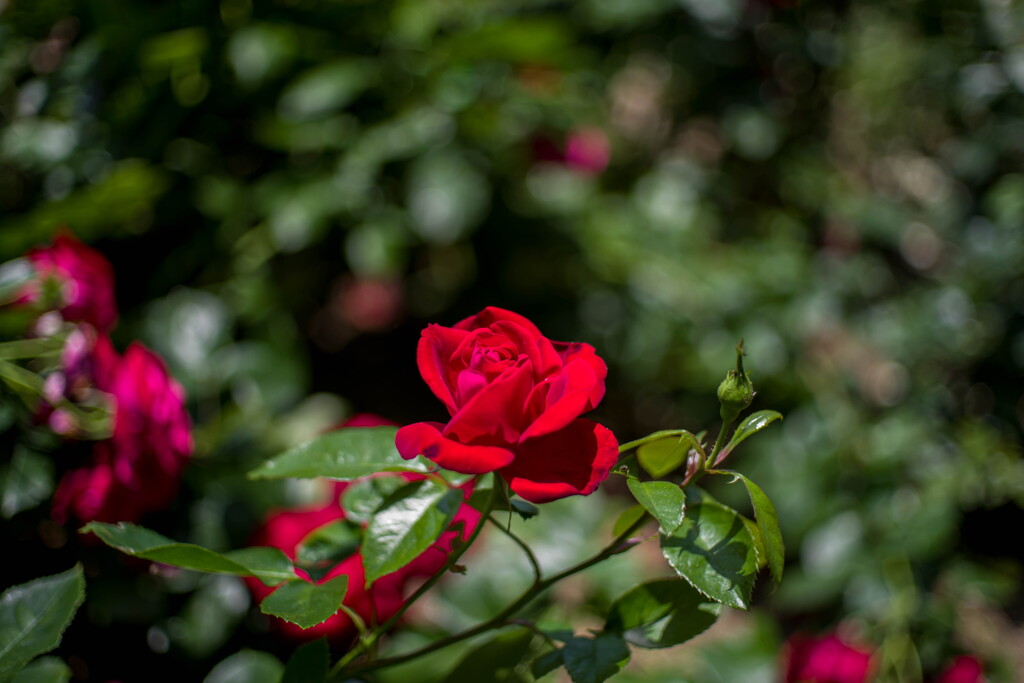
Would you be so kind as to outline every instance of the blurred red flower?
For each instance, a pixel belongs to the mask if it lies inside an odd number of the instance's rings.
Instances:
[[[55,520],[64,523],[71,514],[81,521],[136,521],[142,514],[166,508],[176,495],[181,474],[193,449],[190,419],[186,411],[184,391],[169,373],[160,357],[139,343],[133,343],[121,357],[105,335],[99,335],[86,359],[76,350],[77,366],[64,370],[81,382],[83,373],[90,374],[93,387],[111,395],[114,402],[114,424],[112,436],[95,444],[91,464],[64,474],[55,492],[52,512]]]
[[[69,233],[64,232],[58,235],[51,246],[34,248],[25,255],[36,269],[36,277],[22,289],[20,301],[26,303],[45,302],[48,293],[47,282],[53,282],[56,286],[57,308],[65,320],[75,322],[86,322],[101,331],[107,331],[115,326],[118,316],[115,298],[113,269],[105,257],[99,252],[77,240]]]
[[[367,624],[382,623],[397,613],[405,602],[406,589],[416,579],[429,577],[438,571],[446,562],[456,536],[467,539],[479,519],[479,512],[464,504],[454,518],[451,529],[415,560],[401,569],[374,582],[370,589],[366,589],[362,557],[358,551],[341,561],[318,579],[317,584],[345,574],[349,577],[347,593],[342,603],[360,616]],[[347,518],[336,496],[326,505],[272,513],[253,537],[252,544],[279,548],[294,561],[302,541],[312,532],[329,523]],[[327,636],[335,644],[345,645],[357,635],[356,627],[342,610],[324,622],[305,630],[284,620],[273,618],[274,627],[287,636],[304,640]],[[246,582],[256,600],[261,600],[276,590],[250,577]],[[424,479],[423,475],[404,473],[373,475],[401,477],[410,482]],[[335,494],[343,492],[353,482],[338,482]],[[310,580],[309,572],[297,567],[295,571],[299,577]]]
[[[788,640],[785,647],[784,674],[784,683],[864,683],[869,680],[872,666],[872,652],[848,644],[834,634],[818,637],[796,634]]]
[[[936,680],[935,683],[983,683],[984,679],[984,669],[982,664],[978,658],[968,655],[964,655],[955,658]]]

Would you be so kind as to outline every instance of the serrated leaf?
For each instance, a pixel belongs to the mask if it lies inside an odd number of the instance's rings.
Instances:
[[[325,621],[339,611],[348,588],[348,575],[341,575],[322,583],[315,584],[299,579],[292,580],[283,584],[261,602],[260,609],[263,613],[283,619],[304,629],[310,628]]]
[[[746,488],[753,507],[757,526],[769,569],[776,586],[781,582],[785,560],[785,553],[781,530],[777,513],[772,502],[760,487],[742,474],[734,471],[725,470],[721,473],[732,475],[743,483]]]
[[[31,662],[14,676],[11,683],[67,683],[71,678],[72,672],[66,663],[57,657],[45,656]]]
[[[721,462],[742,442],[754,434],[762,430],[773,422],[782,419],[782,415],[776,411],[768,410],[762,410],[748,415],[735,430],[729,441],[716,458],[715,465]]]
[[[452,489],[432,479],[426,479],[408,484],[391,495],[376,513],[365,530],[362,553],[366,577],[366,585],[370,586],[376,580],[409,564],[433,544],[448,527],[463,500],[463,492],[459,489]]]
[[[315,575],[318,569],[326,571],[356,552],[361,542],[362,529],[346,520],[337,520],[321,526],[306,535],[300,542],[296,549],[296,562],[313,575],[314,580],[321,578]]]
[[[553,671],[564,664],[562,649],[553,649],[535,658],[531,664],[531,673],[535,678],[539,678]]]
[[[85,595],[85,585],[81,565],[76,565],[70,570],[54,575],[33,580],[7,589],[0,597],[0,680],[7,680],[35,657],[56,647],[60,643],[63,632],[71,622]]]
[[[663,555],[676,572],[691,583],[697,590],[715,601],[741,609],[748,609],[757,570],[757,559],[752,538],[740,514],[705,495],[699,495],[687,505],[687,513],[680,527],[672,534],[661,534],[661,544]]]
[[[288,660],[281,683],[325,683],[328,672],[330,652],[326,638],[321,638],[300,646]]]
[[[574,683],[601,683],[617,673],[628,663],[630,656],[628,647],[619,635],[610,633],[600,633],[593,638],[573,637],[562,650],[564,664]]]
[[[15,449],[11,460],[0,469],[0,516],[10,518],[19,512],[32,508],[48,499],[53,490],[53,466],[50,459],[19,445]]]
[[[336,430],[297,446],[271,459],[249,474],[249,478],[312,478],[323,477],[340,480],[350,480],[383,471],[427,471],[422,460],[404,460],[395,449],[394,439],[397,428],[388,426]]]
[[[640,503],[625,509],[617,518],[613,526],[612,534],[616,539],[646,514],[644,507]]]
[[[340,498],[340,503],[346,514],[347,519],[358,524],[365,524],[369,522],[375,512],[389,495],[408,483],[405,479],[399,476],[377,476],[354,482],[345,489]]]
[[[702,633],[717,620],[721,606],[708,601],[686,581],[681,579],[661,579],[637,585],[615,600],[610,610],[605,630],[622,634],[629,643],[646,648],[663,648],[682,643]]]
[[[216,665],[204,679],[202,683],[280,683],[285,668],[278,659],[269,653],[245,649],[228,657]]]
[[[639,463],[653,478],[660,479],[684,464],[691,449],[701,452],[701,447],[695,436],[683,429],[680,433],[646,442],[638,446],[636,450],[636,456]]]
[[[286,555],[278,548],[260,547],[247,548],[220,554],[198,545],[176,542],[156,532],[137,525],[126,523],[111,524],[93,521],[81,528],[79,533],[94,533],[105,543],[127,554],[147,560],[198,571],[256,577],[270,587],[295,578],[293,565]]]
[[[672,534],[682,523],[684,518],[686,501],[685,494],[678,485],[668,482],[658,481],[642,482],[633,478],[627,478],[627,484],[634,497],[640,505],[657,520],[661,529],[664,534]]]
[[[443,679],[441,683],[466,683],[472,681],[502,681],[521,680],[514,670],[529,655],[533,632],[520,628],[511,631],[500,633],[477,647],[464,656],[451,672]]]

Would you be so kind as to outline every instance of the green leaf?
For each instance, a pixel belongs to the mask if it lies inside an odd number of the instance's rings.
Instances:
[[[358,524],[365,524],[369,522],[373,515],[387,497],[409,482],[399,476],[378,476],[364,479],[354,482],[345,489],[340,498],[340,503],[346,514],[347,519]]]
[[[742,481],[746,488],[754,510],[757,526],[764,549],[769,569],[776,586],[781,582],[785,560],[785,551],[778,516],[773,504],[760,487],[743,475],[735,471],[723,470],[722,474],[729,474],[735,477],[734,481],[738,480]]]
[[[647,513],[641,504],[637,504],[625,509],[616,520],[613,526],[612,535],[616,538],[622,534]]]
[[[526,520],[538,515],[540,511],[538,507],[524,500],[518,498],[514,498],[510,502],[511,509],[523,519]]]
[[[702,633],[717,620],[721,606],[710,602],[683,579],[660,579],[636,586],[615,600],[610,610],[605,630],[623,634],[626,641],[643,648],[663,648],[682,643]]]
[[[110,524],[93,521],[81,528],[80,533],[94,533],[107,544],[125,553],[139,558],[192,570],[214,573],[223,573],[244,576],[255,576],[269,587],[295,578],[293,565],[284,553],[277,548],[261,547],[247,548],[220,554],[200,546],[187,543],[178,543],[144,527],[126,523]]]
[[[490,481],[478,483],[469,499],[468,504],[479,512],[483,512],[488,504],[493,487],[498,486],[496,498],[492,511],[513,511],[523,519],[529,519],[541,513],[538,507],[520,498],[510,497],[507,485],[496,474]]]
[[[433,544],[448,527],[464,498],[461,489],[452,489],[432,479],[426,479],[408,484],[391,495],[374,516],[365,532],[362,553],[366,577],[366,586],[370,585],[379,578],[398,570],[411,562]]]
[[[19,512],[32,508],[48,499],[53,489],[53,467],[50,459],[20,445],[15,448],[11,461],[0,470],[0,516],[10,518]]]
[[[314,530],[302,539],[296,550],[296,562],[308,571],[315,572],[319,569],[325,572],[356,552],[361,542],[362,528],[346,520],[336,520]],[[313,576],[315,581],[320,576]]]
[[[631,655],[628,648],[620,635],[609,633],[600,633],[593,638],[575,637],[568,642],[562,651],[564,663],[574,683],[601,683],[617,673],[628,663]]]
[[[560,647],[549,651],[535,658],[531,664],[531,674],[536,678],[540,678],[545,675],[564,665],[563,651]]]
[[[342,575],[317,585],[297,578],[285,583],[264,599],[260,605],[261,612],[280,618],[306,629],[321,623],[337,613],[347,592],[348,576]]]
[[[84,598],[85,586],[81,565],[76,565],[70,570],[54,575],[33,580],[7,589],[0,597],[0,680],[7,680],[38,655],[53,649],[60,643],[63,632],[67,628]]]
[[[697,498],[689,503],[683,523],[673,534],[662,534],[661,541],[663,555],[675,571],[690,582],[696,589],[713,600],[741,609],[748,609],[757,570],[757,559],[753,539],[744,523],[744,518],[733,510],[719,503],[697,489],[690,495]]]
[[[393,442],[397,428],[388,426],[336,430],[297,446],[271,459],[249,474],[249,478],[310,478],[325,477],[340,480],[349,480],[383,471],[426,471],[427,467],[422,460],[404,460],[398,453]]]
[[[278,659],[269,653],[245,649],[228,657],[216,665],[206,677],[202,683],[280,683],[285,668]]]
[[[72,672],[65,662],[56,657],[46,656],[38,658],[30,663],[14,676],[11,683],[67,683],[71,678]]]
[[[677,429],[671,430],[662,430],[655,432],[636,440],[622,444],[618,447],[621,454],[630,450],[635,449],[645,444],[668,438],[678,438],[685,434],[688,434],[687,430]]]
[[[762,410],[748,415],[738,426],[727,444],[718,455],[714,464],[716,465],[722,461],[743,441],[752,435],[762,430],[773,422],[782,419],[782,415],[776,411],[768,410]]]
[[[637,448],[636,455],[639,463],[654,479],[660,479],[684,464],[691,449],[701,452],[700,444],[692,434],[683,430],[678,436],[674,434],[670,436],[643,443]]]
[[[328,674],[329,660],[329,648],[326,638],[321,638],[300,646],[289,659],[286,666],[281,683],[324,683]]]
[[[639,504],[643,506],[658,522],[662,532],[669,535],[676,531],[682,523],[685,515],[685,493],[678,485],[668,482],[658,481],[642,482],[633,478],[627,478],[627,485]]]
[[[518,666],[529,654],[533,633],[525,629],[519,628],[513,630],[497,634],[465,655],[450,673],[443,679],[441,683],[462,683],[481,681],[499,681],[506,682],[523,680],[515,671]]]

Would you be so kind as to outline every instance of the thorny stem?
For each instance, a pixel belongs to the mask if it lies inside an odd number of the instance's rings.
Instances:
[[[524,607],[548,588],[562,580],[578,573],[620,552],[622,544],[638,529],[649,520],[649,515],[645,514],[618,536],[605,548],[590,558],[555,575],[537,582],[495,616],[490,619],[462,632],[438,640],[418,650],[368,663],[347,673],[351,676],[355,676],[385,667],[410,661],[506,624],[514,614]],[[337,674],[343,665],[338,663],[331,674]]]
[[[489,521],[497,527],[521,548],[528,559],[532,568],[534,576],[533,585],[535,585],[542,580],[542,572],[538,560],[530,547],[525,542],[493,516],[489,516]]]

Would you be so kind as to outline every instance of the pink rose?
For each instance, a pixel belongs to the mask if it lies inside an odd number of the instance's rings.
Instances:
[[[594,127],[585,127],[571,131],[565,138],[564,145],[560,145],[545,137],[538,137],[533,142],[533,156],[538,161],[560,164],[582,175],[598,175],[606,169],[610,161],[610,144],[607,136],[602,129]]]
[[[618,443],[609,428],[577,416],[591,410],[603,399],[607,366],[588,343],[554,342],[544,337],[534,324],[518,314],[491,306],[449,328],[431,324],[423,332],[418,347],[417,361],[421,375],[452,416],[448,423],[422,422],[406,426],[397,431],[396,446],[403,458],[410,459],[422,454],[447,469],[471,475],[497,471],[517,494],[530,501],[540,503],[575,495],[590,495],[607,476],[618,457]]]
[[[816,638],[797,633],[787,641],[786,651],[784,683],[863,683],[868,680],[872,665],[872,652],[849,645],[834,634]]]
[[[94,387],[111,395],[114,402],[114,425],[112,437],[95,443],[91,464],[67,473],[60,482],[54,495],[53,517],[63,524],[71,514],[81,521],[136,521],[142,514],[165,508],[172,502],[177,492],[179,479],[193,448],[190,420],[184,405],[184,391],[171,376],[159,356],[138,343],[133,343],[123,356],[119,356],[106,336],[100,335],[95,341],[88,366]]]
[[[956,658],[940,675],[935,683],[984,683],[984,670],[980,660],[973,656],[965,655]]]
[[[368,622],[382,623],[397,613],[405,602],[406,589],[414,580],[434,575],[446,562],[456,535],[467,539],[479,518],[479,512],[464,504],[453,520],[453,529],[444,533],[439,540],[410,564],[376,581],[368,591],[365,587],[365,574],[361,555],[357,552],[341,561],[321,578],[318,584],[344,574],[349,577],[347,593],[342,603]],[[334,500],[326,506],[278,512],[270,516],[254,536],[251,544],[278,547],[294,561],[301,542],[315,529],[346,517],[335,494]],[[289,637],[310,640],[325,636],[339,645],[347,645],[356,636],[356,627],[344,612],[340,611],[324,622],[306,630],[283,620],[273,618],[274,627]],[[247,579],[246,583],[257,600],[261,600],[275,590],[256,579]],[[400,476],[409,481],[421,480],[423,475],[407,474],[376,475],[379,476]],[[336,495],[344,490],[351,482],[337,482]],[[306,571],[296,567],[297,577],[311,579]]]
[[[58,309],[66,321],[87,322],[102,332],[114,327],[118,317],[114,291],[112,267],[103,255],[74,238],[70,233],[62,233],[57,235],[52,246],[33,248],[26,256],[36,269],[37,277],[24,288],[21,294],[21,302],[34,303],[44,300],[46,283],[49,279],[55,282],[58,296]]]

